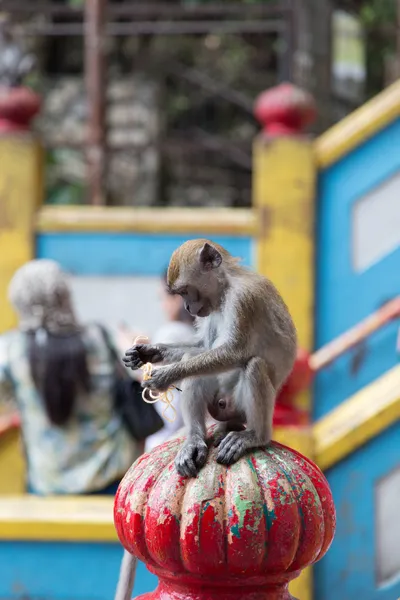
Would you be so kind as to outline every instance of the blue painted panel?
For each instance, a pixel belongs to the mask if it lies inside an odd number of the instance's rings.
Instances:
[[[158,276],[167,266],[172,253],[177,247],[188,239],[193,239],[199,236],[153,235],[147,235],[123,233],[119,234],[101,233],[45,233],[37,236],[36,245],[36,254],[38,258],[51,258],[58,261],[65,270],[73,274],[84,275],[141,275]],[[235,256],[242,258],[244,265],[251,266],[253,262],[252,243],[252,238],[235,236],[219,236],[212,239],[222,245]]]
[[[331,486],[337,513],[337,532],[331,547],[326,556],[315,566],[314,575],[316,596],[317,600],[394,600],[400,597],[400,577],[389,584],[379,587],[376,583],[375,551],[376,547],[375,500],[375,486],[379,479],[387,475],[399,466],[400,424],[396,424],[353,454],[325,473]]]
[[[0,600],[20,599],[24,597],[33,600],[61,599],[66,600],[109,600],[114,597],[122,556],[121,545],[112,544],[64,543],[0,542]],[[157,578],[147,570],[143,563],[138,564],[134,593],[135,596],[155,589],[157,585]]]
[[[319,185],[317,276],[316,344],[319,348],[356,324],[382,305],[386,301],[400,293],[400,247],[360,274],[353,270],[351,256],[351,213],[355,201],[400,170],[400,120],[398,120],[342,160],[321,174]],[[372,381],[396,363],[395,345],[397,328],[394,323],[367,340],[365,354],[358,366],[354,356],[349,354],[319,375],[316,379],[314,413],[316,418],[324,415],[356,391]]]

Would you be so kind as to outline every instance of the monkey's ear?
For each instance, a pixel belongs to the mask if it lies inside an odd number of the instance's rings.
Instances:
[[[221,265],[222,261],[222,257],[218,250],[213,246],[207,243],[205,243],[200,252],[200,261],[202,269],[208,271],[217,268]]]

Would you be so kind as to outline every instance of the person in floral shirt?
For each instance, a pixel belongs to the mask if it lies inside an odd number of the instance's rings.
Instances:
[[[56,262],[49,260],[35,260],[27,263],[16,272],[10,284],[9,297],[19,317],[18,329],[0,335],[0,391],[12,390],[21,418],[22,435],[27,463],[27,487],[29,492],[42,495],[67,494],[115,493],[119,481],[139,454],[140,449],[125,430],[120,417],[113,409],[113,387],[115,368],[101,328],[97,324],[82,326],[76,320],[66,277]]]

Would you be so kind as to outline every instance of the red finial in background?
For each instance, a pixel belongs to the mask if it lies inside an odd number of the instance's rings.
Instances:
[[[256,100],[254,108],[254,113],[263,128],[263,132],[269,136],[275,136],[295,134],[299,134],[316,119],[317,111],[315,102],[311,94],[300,88],[290,83],[283,83],[260,94]]]
[[[297,396],[311,385],[315,374],[310,363],[310,353],[301,348],[298,348],[296,360],[291,373],[279,392],[276,401],[273,420],[274,426],[291,425],[295,425],[299,426],[308,424],[310,419],[309,412],[301,409],[296,405],[295,401]]]
[[[180,438],[165,443],[137,460],[121,483],[115,499],[114,518],[118,536],[125,549],[144,562],[160,578],[156,591],[139,596],[140,600],[277,600],[293,600],[288,590],[288,583],[299,575],[301,570],[322,558],[327,551],[334,537],[336,518],[331,492],[325,477],[317,466],[297,452],[275,442],[263,449],[255,450],[228,468],[216,463],[216,449],[211,450],[206,464],[195,480],[179,477],[173,462],[185,439]]]
[[[32,119],[38,114],[41,106],[41,97],[29,88],[21,86],[22,87],[0,87],[0,133],[9,133],[29,130]]]

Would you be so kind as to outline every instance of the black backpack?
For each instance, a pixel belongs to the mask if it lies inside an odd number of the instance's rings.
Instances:
[[[161,430],[164,426],[164,421],[155,408],[153,404],[146,403],[142,397],[142,388],[139,382],[130,377],[120,359],[111,341],[107,331],[101,326],[100,326],[104,339],[110,353],[111,359],[115,367],[115,377],[113,393],[114,397],[114,405],[115,409],[121,417],[125,427],[129,433],[136,441],[141,442],[150,436]]]

